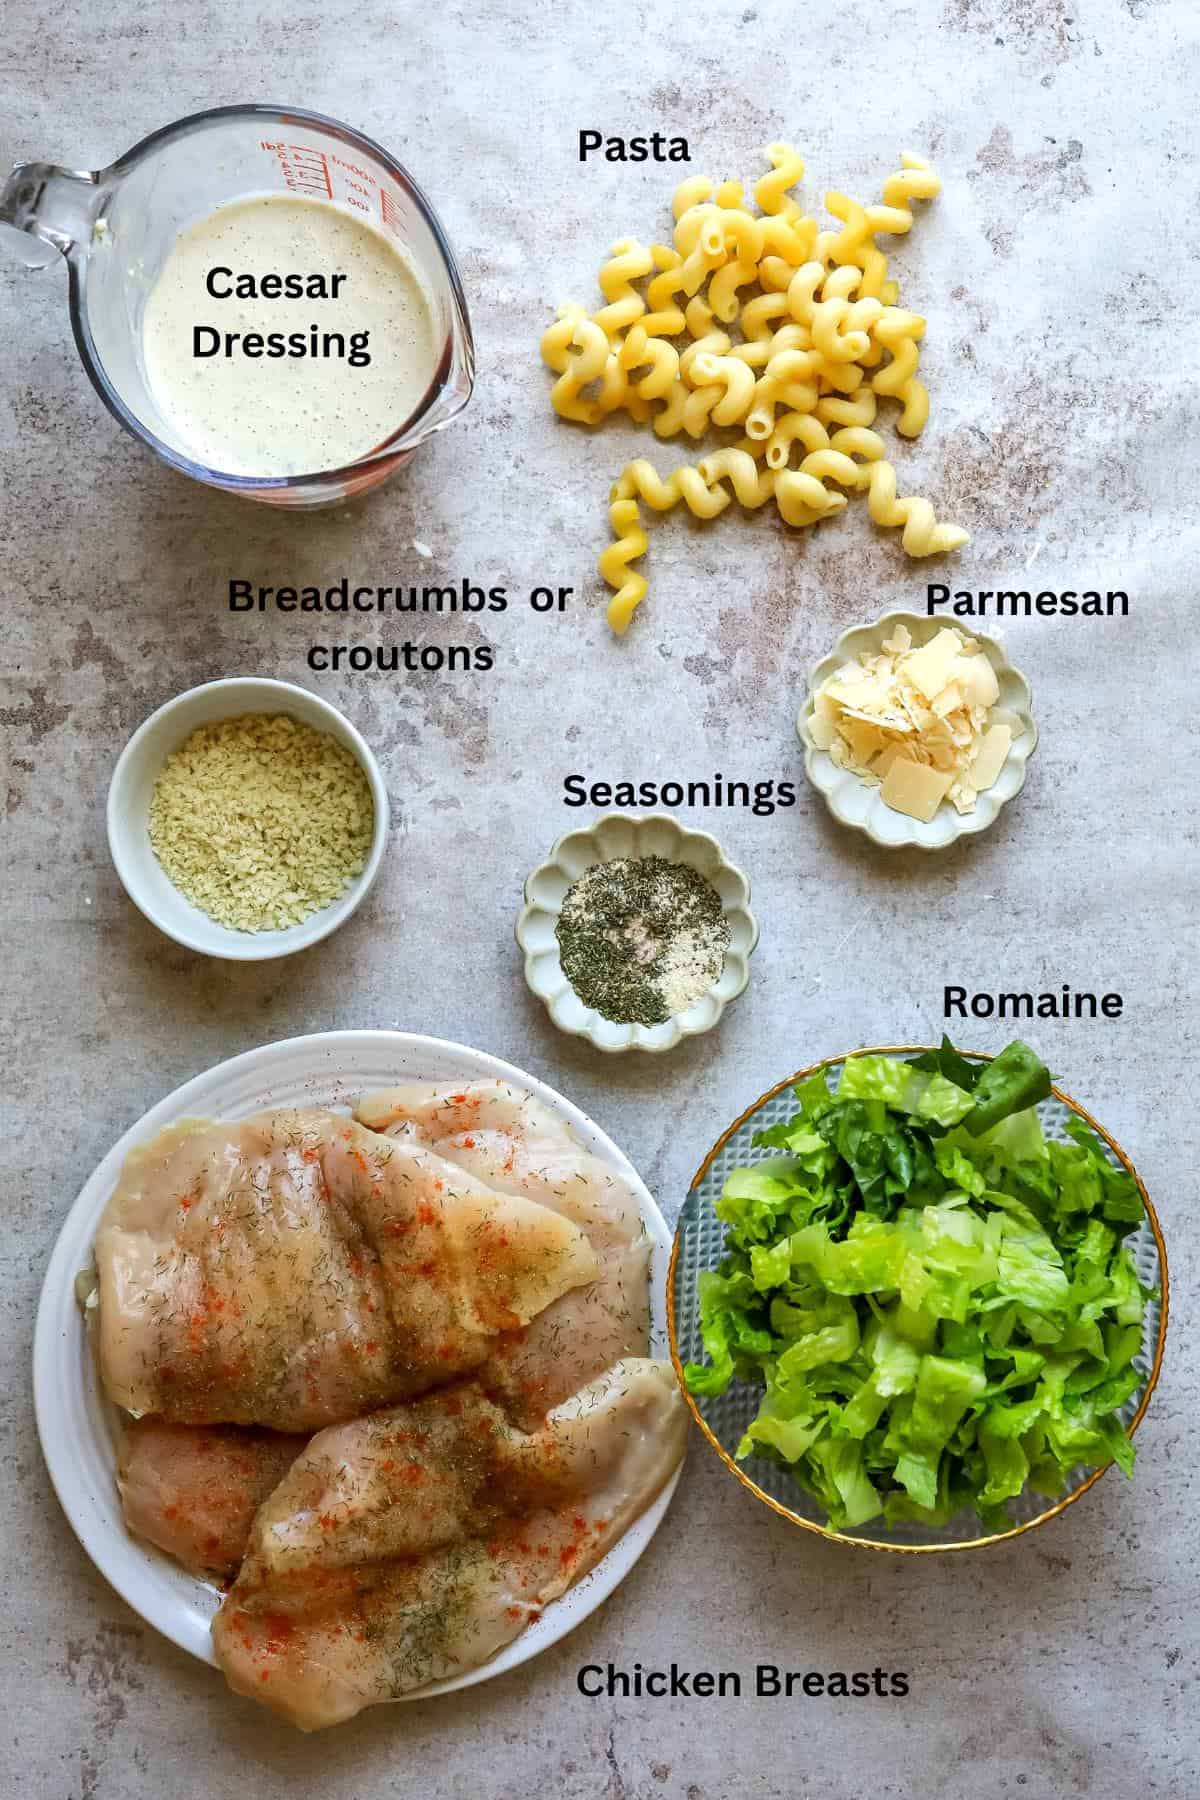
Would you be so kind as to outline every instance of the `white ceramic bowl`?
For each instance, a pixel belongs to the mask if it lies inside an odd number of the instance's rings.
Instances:
[[[749,905],[751,887],[744,871],[726,859],[717,841],[708,834],[687,829],[669,815],[636,816],[614,813],[602,816],[591,827],[570,832],[559,839],[546,860],[525,881],[525,904],[517,920],[516,937],[525,957],[525,978],[532,992],[544,1002],[554,1023],[567,1033],[588,1038],[598,1049],[614,1053],[634,1049],[660,1053],[674,1047],[682,1038],[701,1034],[717,1024],[727,1004],[743,992],[749,980],[749,958],[758,943],[759,929]],[[562,968],[556,933],[563,900],[572,884],[596,862],[655,856],[699,870],[718,893],[731,934],[724,967],[718,980],[690,1008],[653,1027],[613,1023],[579,999]]]
[[[880,846],[933,851],[947,847],[963,835],[979,833],[993,824],[1005,802],[1013,798],[1025,784],[1027,762],[1037,745],[1038,733],[1032,714],[1031,688],[1025,677],[1010,664],[1000,643],[976,631],[968,622],[948,621],[903,611],[890,612],[872,624],[852,627],[840,636],[831,654],[817,664],[810,674],[807,697],[797,720],[797,731],[805,750],[805,772],[835,818],[841,823],[862,831]],[[909,628],[914,649],[924,646],[949,622],[980,645],[997,677],[999,688],[998,710],[1014,715],[1013,743],[994,785],[978,795],[973,812],[962,815],[946,800],[927,824],[896,811],[882,800],[879,786],[866,783],[859,776],[834,764],[828,752],[815,748],[804,729],[814,709],[816,689],[847,662],[866,654],[877,654],[899,623]]]
[[[300,686],[280,681],[247,677],[216,680],[179,695],[152,714],[131,737],[114,770],[107,801],[107,829],[112,860],[128,895],[152,924],[181,945],[218,958],[247,961],[283,957],[308,947],[330,934],[356,910],[376,879],[386,844],[389,814],[387,793],[376,759],[357,730],[331,705]],[[339,899],[288,929],[247,933],[226,928],[189,902],[170,880],[155,855],[149,839],[148,818],[154,786],[164,760],[200,726],[249,713],[288,714],[336,739],[356,757],[368,778],[374,806],[374,832],[365,868]]]

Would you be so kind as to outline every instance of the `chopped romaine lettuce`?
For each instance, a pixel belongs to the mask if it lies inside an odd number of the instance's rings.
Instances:
[[[1068,1144],[1045,1140],[1033,1106],[1050,1092],[1050,1075],[1030,1047],[1016,1041],[988,1064],[971,1063],[945,1038],[939,1050],[909,1061],[877,1054],[847,1059],[835,1093],[820,1074],[797,1087],[798,1112],[753,1140],[776,1154],[730,1175],[716,1209],[727,1230],[722,1268],[700,1276],[700,1315],[707,1362],[684,1369],[692,1393],[717,1397],[736,1379],[759,1383],[765,1394],[737,1455],[765,1455],[787,1466],[842,1530],[878,1517],[939,1524],[969,1505],[990,1528],[1004,1529],[1004,1506],[1029,1485],[1042,1494],[1060,1494],[1073,1467],[1113,1460],[1129,1473],[1134,1453],[1117,1411],[1137,1389],[1142,1319],[1147,1298],[1122,1241],[1144,1216],[1137,1184],[1080,1121],[1070,1121]]]

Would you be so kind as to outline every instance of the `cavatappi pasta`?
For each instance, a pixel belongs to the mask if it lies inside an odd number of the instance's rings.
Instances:
[[[925,319],[899,305],[899,289],[875,240],[911,230],[913,201],[933,199],[941,185],[925,160],[909,154],[883,184],[881,203],[866,206],[836,191],[824,198],[837,229],[820,229],[789,192],[805,171],[795,149],[776,143],[765,151],[772,168],[753,186],[758,213],[748,209],[742,184],[691,176],[675,190],[673,243],[645,246],[631,237],[616,242],[598,277],[605,304],[590,316],[582,305],[564,306],[541,340],[542,357],[556,376],[551,403],[565,420],[592,426],[622,410],[663,439],[729,434],[723,446],[663,477],[645,457],[630,462],[610,491],[611,542],[598,561],[601,574],[615,592],[607,615],[614,631],[623,634],[648,585],[634,565],[648,548],[641,507],[664,512],[682,502],[697,518],[714,518],[735,500],[748,509],[773,501],[788,526],[811,526],[845,507],[848,493],[862,492],[875,524],[901,530],[904,549],[915,558],[957,549],[969,540],[961,528],[938,520],[930,500],[898,494],[896,473],[875,426],[880,398],[898,403],[897,432],[916,437],[928,418],[928,393],[916,374]]]

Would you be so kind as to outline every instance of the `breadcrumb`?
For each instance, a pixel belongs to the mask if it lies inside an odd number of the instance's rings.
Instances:
[[[164,872],[186,898],[222,926],[249,933],[291,927],[338,899],[366,865],[374,830],[374,805],[367,777],[356,757],[337,740],[288,715],[244,715],[199,728],[164,763],[155,785],[149,813],[149,839]]]

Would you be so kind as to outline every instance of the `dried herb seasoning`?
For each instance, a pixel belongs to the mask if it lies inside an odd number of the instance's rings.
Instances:
[[[721,975],[731,935],[718,892],[697,869],[659,856],[615,859],[590,866],[572,885],[564,899],[556,931],[563,970],[579,999],[613,1023],[661,1024],[698,1000]]]

